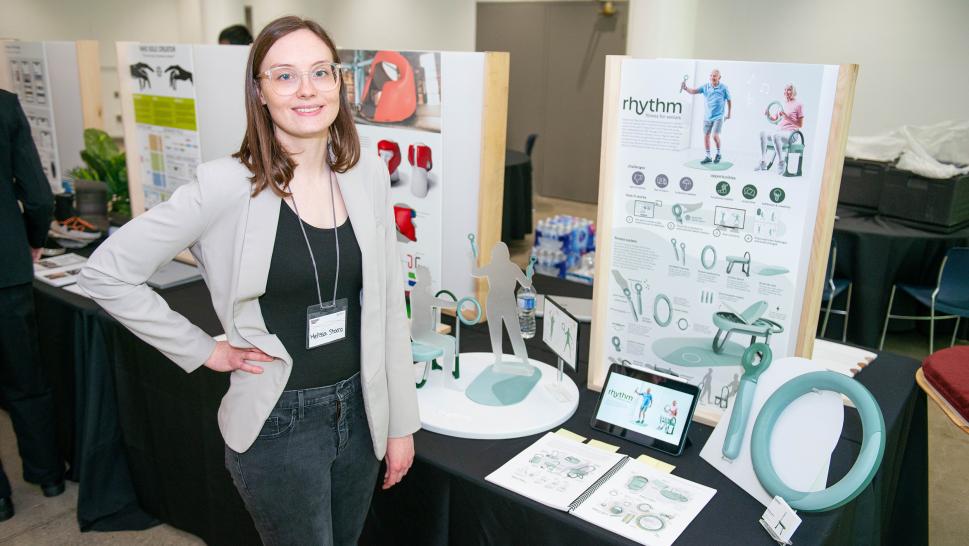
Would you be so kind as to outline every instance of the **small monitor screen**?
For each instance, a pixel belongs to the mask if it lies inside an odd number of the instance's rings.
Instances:
[[[688,393],[618,373],[611,373],[607,382],[602,391],[596,419],[636,433],[651,437],[664,443],[679,445],[690,420],[694,396]]]

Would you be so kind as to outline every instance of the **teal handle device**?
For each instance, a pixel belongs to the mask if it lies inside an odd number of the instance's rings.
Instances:
[[[747,423],[749,419],[758,380],[760,375],[770,366],[772,359],[772,351],[766,343],[754,343],[748,347],[742,355],[741,362],[744,370],[735,400],[735,406],[730,419],[723,446],[722,453],[725,458],[732,460],[738,456],[742,447]],[[759,364],[754,362],[759,352],[760,358]]]
[[[534,265],[537,261],[537,258],[534,256],[532,256],[529,261],[528,265],[525,272],[526,277],[530,282],[534,274]]]
[[[831,371],[818,371],[801,375],[787,382],[769,397],[756,420],[752,433],[751,450],[753,469],[764,488],[771,496],[781,496],[793,509],[814,512],[835,509],[849,502],[866,489],[874,477],[882,461],[886,443],[885,422],[879,406],[873,395],[863,385],[851,378]],[[773,428],[783,411],[797,398],[817,390],[831,391],[847,396],[858,410],[863,428],[863,437],[860,452],[853,466],[841,480],[824,490],[813,492],[798,491],[786,485],[776,473],[770,455],[770,440]]]
[[[477,259],[478,257],[478,251],[477,246],[475,240],[475,235],[472,233],[470,233],[466,236],[469,240],[474,258]]]

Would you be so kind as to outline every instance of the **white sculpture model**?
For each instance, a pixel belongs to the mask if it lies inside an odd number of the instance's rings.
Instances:
[[[534,370],[529,361],[524,340],[522,336],[518,319],[518,314],[515,291],[517,283],[530,288],[531,281],[511,259],[507,246],[502,242],[498,242],[493,248],[491,262],[482,268],[473,263],[471,274],[476,277],[486,277],[489,284],[486,311],[493,353],[495,359],[494,372],[530,376]],[[516,361],[503,361],[502,330],[503,323],[509,335]]]

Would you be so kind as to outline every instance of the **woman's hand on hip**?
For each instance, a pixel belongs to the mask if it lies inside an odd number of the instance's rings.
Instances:
[[[263,368],[246,361],[270,362],[275,359],[257,348],[239,348],[231,346],[227,341],[218,341],[214,350],[204,365],[212,370],[220,372],[228,372],[239,370],[255,374],[263,374]]]
[[[412,434],[407,436],[398,438],[388,438],[386,456],[385,455],[386,469],[382,489],[386,490],[400,482],[411,466],[414,458],[414,443]]]

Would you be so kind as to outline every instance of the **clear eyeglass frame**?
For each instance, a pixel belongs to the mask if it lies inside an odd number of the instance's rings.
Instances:
[[[283,66],[271,68],[257,75],[257,79],[266,80],[274,94],[282,96],[290,96],[298,92],[302,84],[303,78],[308,78],[316,90],[322,92],[328,92],[338,87],[340,83],[342,70],[346,69],[346,65],[336,63],[324,62],[313,66],[309,71],[299,71],[292,67]]]

